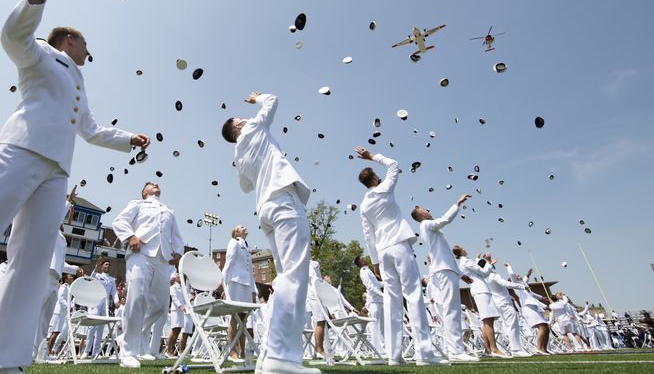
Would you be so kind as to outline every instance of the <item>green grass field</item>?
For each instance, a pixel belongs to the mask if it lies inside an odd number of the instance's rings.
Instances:
[[[392,367],[386,366],[360,366],[338,365],[330,367],[324,366],[318,366],[324,374],[357,373],[448,373],[501,374],[521,373],[538,374],[567,373],[654,373],[654,350],[635,350],[631,349],[605,353],[579,354],[531,357],[506,360],[502,359],[483,359],[480,363],[458,364],[445,367],[437,366],[417,367],[413,365],[408,365]],[[114,365],[50,365],[40,364],[25,369],[26,373],[43,374],[69,374],[73,373],[110,374],[128,373],[149,374],[161,373],[163,367],[172,365],[173,361],[156,361],[152,363],[144,363],[141,369],[135,370],[124,369]],[[191,368],[190,373],[213,373],[212,369],[205,369]]]

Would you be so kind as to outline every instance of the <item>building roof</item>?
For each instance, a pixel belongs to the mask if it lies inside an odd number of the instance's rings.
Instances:
[[[78,196],[73,199],[76,206],[78,206],[97,211],[102,214],[106,213],[105,212],[104,210],[98,207],[87,200]]]

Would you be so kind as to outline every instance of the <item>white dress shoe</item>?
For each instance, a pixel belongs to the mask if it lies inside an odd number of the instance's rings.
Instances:
[[[133,356],[122,356],[120,359],[120,367],[131,368],[140,368],[141,366],[140,362]]]
[[[525,351],[514,351],[512,352],[511,353],[512,357],[530,357],[533,355]]]
[[[463,354],[449,355],[449,361],[452,362],[478,362],[481,360],[477,357],[473,356],[462,353]]]
[[[139,360],[152,361],[156,360],[156,357],[154,355],[147,353],[149,354],[141,355],[137,356]]]
[[[320,370],[315,368],[311,368],[305,367],[298,363],[292,361],[280,360],[268,357],[266,357],[262,365],[261,373],[264,374],[321,374]]]
[[[420,366],[439,365],[450,365],[450,362],[446,359],[442,357],[436,357],[432,358],[428,358],[416,361],[416,366]]]
[[[507,359],[512,357],[504,354],[500,354],[491,352],[489,357],[500,358]]]
[[[80,359],[87,359],[89,358],[89,354],[88,352],[84,352],[80,357]]]
[[[244,363],[245,361],[245,360],[239,357],[234,357],[230,355],[230,356],[227,357],[227,360],[233,363]]]

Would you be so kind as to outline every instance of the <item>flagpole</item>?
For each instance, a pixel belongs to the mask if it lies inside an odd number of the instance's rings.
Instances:
[[[607,310],[613,310],[600,284],[595,274],[587,257],[583,248],[580,243],[577,243],[580,251],[585,260],[593,278],[601,294],[605,301],[607,306],[609,309]]]
[[[527,249],[527,251],[534,267],[537,273],[540,278],[540,282],[543,287],[543,288],[550,303],[552,303],[552,300],[543,279],[544,279],[538,267],[532,254],[530,249]]]

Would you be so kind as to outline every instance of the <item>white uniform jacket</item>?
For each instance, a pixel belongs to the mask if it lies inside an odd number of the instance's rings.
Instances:
[[[361,204],[360,212],[365,242],[374,265],[379,263],[378,252],[388,247],[407,240],[412,244],[416,241],[415,234],[406,220],[402,218],[400,208],[395,199],[394,191],[399,175],[398,162],[377,153],[372,160],[387,167],[387,173],[385,178],[378,186],[370,188],[366,193]]]
[[[380,282],[369,268],[368,266],[364,266],[360,268],[360,278],[362,282],[366,289],[366,301],[369,303],[383,303],[383,293],[382,289],[383,285],[383,282]]]
[[[141,244],[140,252],[149,257],[156,257],[158,249],[160,248],[164,259],[171,260],[173,253],[184,254],[184,243],[175,220],[174,211],[163,204],[155,197],[155,196],[151,196],[144,200],[134,200],[130,202],[124,210],[117,215],[112,224],[115,234],[125,244],[130,236],[134,235],[140,238],[146,244]],[[127,254],[131,254],[131,250],[128,247]]]
[[[56,240],[55,245],[54,251],[51,259],[50,270],[55,272],[59,280],[63,273],[76,274],[79,267],[77,266],[71,265],[64,261],[67,244],[66,240],[63,234],[60,231]]]
[[[309,284],[307,294],[307,298],[310,302],[317,303],[317,300],[314,287],[314,282],[319,279],[323,280],[322,279],[321,271],[319,262],[314,260],[310,260],[309,267]]]
[[[510,265],[506,268],[510,278],[513,282],[522,284],[525,288],[521,289],[514,289],[514,291],[518,297],[520,301],[521,306],[530,305],[534,306],[541,311],[545,305],[536,299],[531,291],[527,291],[524,289],[528,286],[525,279],[519,279]]]
[[[181,284],[177,282],[170,286],[170,295],[171,301],[170,308],[170,312],[182,312],[182,307],[186,305],[186,303],[183,295],[183,291],[181,287]],[[188,310],[185,312],[188,313]]]
[[[472,296],[484,293],[490,294],[492,293],[486,279],[492,270],[490,264],[486,264],[483,268],[479,266],[477,262],[464,256],[459,257],[459,268],[462,273],[474,280],[470,287],[470,289]]]
[[[487,278],[488,284],[492,294],[494,300],[499,300],[512,304],[512,298],[508,291],[508,289],[522,290],[526,289],[524,285],[513,282],[508,281],[504,279],[498,274],[494,271],[491,271]],[[491,265],[485,265],[492,267]]]
[[[460,275],[460,270],[451,249],[442,232],[441,229],[452,221],[456,216],[459,210],[458,205],[454,203],[442,217],[430,220],[423,220],[420,224],[420,234],[424,242],[428,244],[431,261],[429,268],[430,275],[439,271],[450,270]]]
[[[57,302],[55,305],[53,313],[59,315],[66,313],[67,307],[67,301],[69,286],[67,283],[63,283],[59,288],[57,292]]]
[[[278,192],[289,186],[295,185],[298,196],[305,206],[310,196],[310,190],[291,164],[285,157],[279,145],[270,132],[270,128],[277,108],[277,97],[269,94],[262,94],[257,97],[256,101],[263,107],[254,118],[248,120],[242,129],[235,148],[235,164],[239,172],[240,184],[241,189],[247,193],[256,190],[256,208],[258,213],[262,205]]]
[[[572,322],[576,316],[570,311],[569,305],[569,301],[567,297],[563,297],[563,300],[558,300],[554,302],[549,305],[550,311],[549,323],[551,326],[556,319],[559,323],[566,322]]]
[[[107,297],[112,299],[115,305],[117,306],[119,302],[119,297],[117,293],[116,280],[114,277],[106,273],[94,273],[93,276],[101,282],[105,288],[107,292]]]
[[[68,176],[70,172],[76,132],[89,143],[126,152],[131,150],[130,140],[133,134],[114,128],[99,127],[88,107],[83,78],[80,70],[73,60],[64,52],[58,51],[44,41],[35,39],[34,33],[41,21],[44,5],[31,5],[25,0],[21,0],[9,16],[2,30],[1,39],[2,45],[9,57],[18,68],[18,85],[23,99],[0,131],[0,143],[9,144],[29,150],[58,163]]]
[[[252,259],[249,248],[246,241],[241,238],[234,238],[229,241],[227,248],[225,264],[223,270],[224,282],[235,282],[252,288],[252,292],[254,292],[255,284],[252,268]]]

